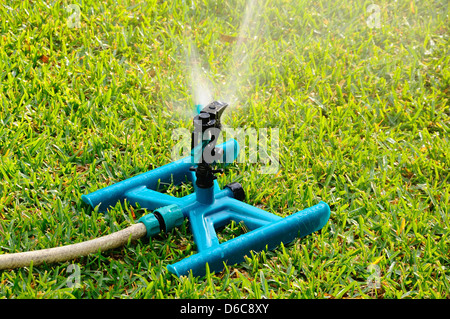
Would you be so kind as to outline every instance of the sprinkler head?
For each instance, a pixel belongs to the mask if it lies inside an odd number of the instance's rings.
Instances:
[[[197,165],[197,167],[192,167],[191,170],[196,172],[197,181],[196,183],[199,188],[207,188],[212,187],[213,182],[216,178],[214,174],[223,171],[221,170],[213,170],[210,165],[223,157],[223,150],[215,147],[216,144],[221,131],[221,126],[220,117],[228,104],[220,101],[214,101],[203,108],[198,115],[194,117],[193,122],[194,126],[194,130],[192,134],[191,149],[194,161]]]
[[[197,164],[204,163],[210,164],[222,156],[215,147],[219,135],[221,131],[221,125],[220,118],[228,104],[220,101],[214,101],[204,107],[197,116],[195,116],[193,120],[194,128],[191,141],[191,149],[195,156],[195,161]]]
[[[194,132],[203,134],[207,131],[212,128],[217,128],[215,129],[221,130],[221,125],[220,118],[223,112],[228,105],[227,103],[219,101],[213,101],[202,109],[198,115],[194,117],[193,121],[194,127]]]

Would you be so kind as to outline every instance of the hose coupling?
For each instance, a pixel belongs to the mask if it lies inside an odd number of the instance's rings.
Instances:
[[[152,237],[162,232],[168,232],[174,228],[180,226],[183,222],[185,218],[180,207],[174,203],[170,205],[164,206],[155,210],[153,213],[142,216],[138,221],[143,223],[146,227],[147,231],[147,237]]]

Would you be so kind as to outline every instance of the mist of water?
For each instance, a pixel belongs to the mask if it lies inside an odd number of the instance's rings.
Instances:
[[[251,0],[247,3],[237,36],[231,38],[235,40],[231,59],[226,68],[226,75],[225,80],[220,83],[212,83],[209,71],[202,67],[201,60],[198,51],[193,42],[187,39],[188,44],[186,50],[187,62],[190,72],[190,82],[192,97],[195,107],[203,106],[216,99],[229,103],[229,107],[233,107],[239,104],[243,100],[241,89],[249,84],[249,79],[248,70],[253,58],[250,53],[256,51],[252,49],[261,34],[261,30],[258,29],[258,20],[260,15],[256,13],[257,9],[261,7],[261,3],[266,0]]]
[[[187,49],[187,56],[188,64],[190,68],[190,82],[192,98],[195,109],[201,106],[207,105],[208,103],[212,102],[214,98],[212,93],[213,89],[213,84],[208,76],[208,72],[202,65],[197,49],[193,43],[189,41]]]
[[[232,107],[238,104],[242,99],[240,90],[248,84],[249,76],[249,68],[254,57],[251,56],[252,49],[255,43],[258,39],[258,34],[262,31],[257,28],[258,22],[258,15],[255,14],[257,8],[261,3],[261,1],[255,0],[251,0],[247,3],[246,7],[236,40],[233,51],[232,59],[227,69],[229,70],[227,79],[224,82],[220,90],[221,99],[228,102]]]

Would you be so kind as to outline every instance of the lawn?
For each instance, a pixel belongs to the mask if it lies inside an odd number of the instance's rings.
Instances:
[[[0,254],[28,251],[80,242],[111,233],[133,224],[146,210],[119,204],[103,214],[83,203],[80,196],[173,161],[171,152],[178,143],[173,134],[179,127],[191,131],[196,89],[204,78],[212,84],[211,93],[214,98],[235,97],[223,117],[224,126],[232,128],[279,129],[279,167],[274,174],[261,174],[264,163],[243,161],[232,164],[218,179],[221,186],[233,181],[243,183],[248,203],[284,217],[324,200],[331,206],[331,217],[324,229],[277,249],[248,256],[242,264],[228,266],[221,272],[209,273],[204,277],[175,277],[165,267],[196,252],[188,222],[166,234],[130,243],[122,248],[61,263],[0,271],[0,296],[6,298],[393,298],[450,298],[450,207],[449,10],[447,0],[350,1],[259,1],[246,12],[246,1],[120,1],[7,1],[0,8]],[[245,232],[244,225],[232,223],[220,235],[225,240]],[[165,192],[181,194],[191,191],[187,184],[180,188],[169,186]]]

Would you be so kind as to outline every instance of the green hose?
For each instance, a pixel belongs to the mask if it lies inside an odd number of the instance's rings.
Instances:
[[[34,265],[39,265],[43,263],[47,263],[62,262],[74,259],[81,256],[85,256],[90,254],[104,251],[122,246],[130,241],[138,239],[146,235],[147,232],[146,227],[143,223],[137,223],[120,231],[98,238],[83,242],[65,246],[26,252],[0,255],[0,270],[31,266],[30,265],[32,261]]]

